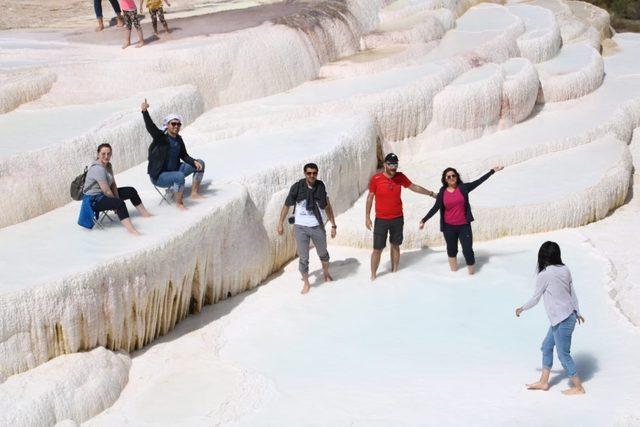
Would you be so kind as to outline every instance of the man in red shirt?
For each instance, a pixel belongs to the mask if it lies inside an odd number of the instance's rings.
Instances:
[[[397,172],[398,164],[398,157],[390,152],[385,158],[384,165],[384,172],[373,175],[369,184],[369,194],[367,198],[365,224],[368,230],[372,230],[372,223],[370,216],[374,198],[376,202],[376,215],[373,229],[374,241],[371,259],[371,279],[375,281],[382,251],[386,245],[387,235],[389,235],[391,258],[392,272],[397,272],[400,256],[400,246],[403,240],[403,227],[404,221],[403,216],[401,194],[401,187],[408,188],[417,193],[426,195],[436,198],[435,193],[411,182],[403,173]]]

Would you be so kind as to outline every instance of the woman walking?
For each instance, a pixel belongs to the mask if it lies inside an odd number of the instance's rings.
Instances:
[[[469,193],[485,181],[493,174],[503,169],[503,166],[497,166],[475,181],[468,183],[463,183],[458,172],[452,167],[447,168],[443,171],[441,179],[442,186],[436,198],[435,204],[419,224],[419,228],[423,229],[426,223],[436,212],[440,211],[440,229],[443,233],[446,244],[450,267],[451,271],[457,271],[458,240],[460,242],[470,276],[475,273],[475,258],[473,250],[473,242],[472,231],[470,223],[474,220],[469,201]]]
[[[553,364],[553,350],[555,345],[557,355],[572,383],[572,387],[562,392],[566,395],[576,395],[585,393],[581,380],[577,374],[574,361],[570,354],[572,336],[576,323],[581,324],[584,320],[580,313],[578,301],[572,282],[571,273],[561,260],[561,253],[559,245],[555,242],[547,241],[540,248],[538,254],[538,271],[535,294],[526,304],[516,310],[515,314],[518,318],[523,312],[535,306],[543,296],[545,308],[551,324],[541,347],[543,368],[540,380],[526,386],[531,390],[548,390],[550,386],[549,381],[550,372]]]
[[[97,153],[97,159],[90,165],[86,175],[83,193],[91,198],[91,207],[96,212],[111,210],[115,210],[121,222],[129,232],[135,235],[139,234],[131,222],[127,208],[124,201],[129,199],[143,217],[147,217],[151,216],[143,204],[135,188],[131,187],[117,187],[110,161],[112,153],[112,149],[109,144],[103,143],[98,146]]]

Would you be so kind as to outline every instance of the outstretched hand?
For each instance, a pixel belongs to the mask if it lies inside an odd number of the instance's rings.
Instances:
[[[419,223],[419,229],[422,230],[423,230],[425,226],[425,222],[421,221]]]
[[[520,316],[524,310],[520,307],[516,309],[515,313],[516,317],[520,317]]]
[[[149,107],[149,105],[146,98],[145,98],[144,102],[141,105],[141,111],[147,111]]]
[[[585,322],[585,320],[582,316],[578,315],[577,318],[578,325],[579,324],[581,324]]]
[[[493,172],[498,172],[504,169],[504,166],[496,166],[492,168],[495,171]]]

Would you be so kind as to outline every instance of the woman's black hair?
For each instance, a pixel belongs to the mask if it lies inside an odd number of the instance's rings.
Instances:
[[[550,265],[564,265],[561,258],[561,251],[559,246],[556,242],[548,241],[541,245],[538,254],[538,273],[543,271],[543,270]]]
[[[457,185],[459,185],[463,183],[462,179],[461,179],[460,175],[455,168],[451,167],[447,167],[442,173],[441,182],[443,186],[447,187],[447,182],[445,177],[448,172],[453,172],[456,174],[457,178]]]
[[[99,154],[102,148],[109,148],[112,152],[112,148],[110,144],[106,143],[101,143],[97,148],[97,154]]]

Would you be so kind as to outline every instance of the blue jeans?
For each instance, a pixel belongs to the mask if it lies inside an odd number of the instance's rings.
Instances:
[[[185,162],[181,164],[178,171],[172,171],[162,172],[156,180],[150,179],[155,186],[163,188],[167,188],[171,187],[174,192],[181,192],[184,190],[185,178],[193,173],[193,182],[201,182],[202,180],[205,168],[205,162],[200,159],[196,159],[202,166],[202,170],[198,171],[193,167]]]
[[[96,17],[97,18],[101,18],[103,17],[102,10],[102,0],[94,0],[94,9]],[[121,15],[121,9],[119,5],[117,0],[109,0],[113,8],[117,15]]]
[[[575,312],[557,325],[550,327],[546,336],[542,344],[541,349],[543,356],[543,367],[551,370],[553,363],[553,350],[555,345],[558,358],[566,371],[568,376],[572,377],[576,375],[576,371],[575,364],[570,354],[572,336],[577,320]]]

